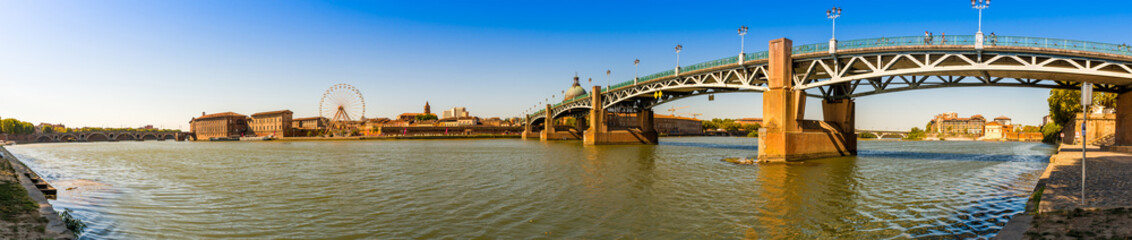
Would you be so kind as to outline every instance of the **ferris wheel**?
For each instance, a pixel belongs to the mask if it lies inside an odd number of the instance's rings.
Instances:
[[[365,112],[365,102],[360,91],[354,87],[348,84],[335,84],[325,91],[320,101],[320,106],[319,110],[320,116],[329,119],[332,123],[339,122],[347,122],[363,120]]]

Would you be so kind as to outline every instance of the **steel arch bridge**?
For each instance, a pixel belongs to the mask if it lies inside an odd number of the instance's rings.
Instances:
[[[793,87],[807,96],[828,99],[842,99],[909,90],[954,87],[994,86],[1063,89],[1079,89],[1081,82],[1095,83],[1097,91],[1118,93],[1127,91],[1132,84],[1132,49],[1125,45],[1110,44],[1060,39],[1004,36],[991,37],[980,43],[974,35],[929,39],[918,37],[887,37],[836,42],[815,44],[796,46],[792,48]],[[631,81],[624,82],[601,90],[601,106],[610,111],[629,111],[646,108],[688,97],[708,94],[734,92],[767,92],[769,53],[764,51],[719,59],[650,75]],[[551,117],[578,113],[594,108],[587,94],[550,106]],[[527,116],[530,122],[536,124],[546,120],[545,108]]]

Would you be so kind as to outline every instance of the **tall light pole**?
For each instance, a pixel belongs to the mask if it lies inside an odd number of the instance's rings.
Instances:
[[[982,10],[989,7],[990,1],[991,0],[972,0],[971,3],[973,8],[978,10],[979,14],[978,23],[978,30],[977,34],[982,36],[981,25]]]
[[[836,35],[836,20],[841,14],[842,8],[834,7],[826,11],[828,18],[832,20],[832,27],[831,38],[829,42],[828,52],[832,55],[836,53],[837,44]],[[835,63],[837,60],[835,57]]]
[[[634,62],[635,70],[634,84],[637,84],[639,79],[639,67],[638,67],[640,60],[636,58]]]
[[[744,49],[745,41],[745,36],[748,32],[748,27],[746,26],[742,26],[738,28],[737,32],[741,39],[741,44],[739,58],[739,62],[741,65],[743,61],[744,63],[745,53]]]
[[[827,17],[832,20],[832,34],[831,40],[835,40],[836,20],[841,14],[842,9],[835,7],[834,7],[829,10],[827,10]]]
[[[606,73],[607,77],[607,85],[606,89],[607,91],[611,88],[610,81],[611,70],[608,70],[608,68]]]
[[[675,48],[676,56],[676,63],[675,74],[678,75],[679,75],[680,69],[679,58],[679,54],[682,49],[682,45],[678,44]]]

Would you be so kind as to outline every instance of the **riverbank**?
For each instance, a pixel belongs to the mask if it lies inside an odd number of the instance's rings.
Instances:
[[[1082,159],[1081,146],[1062,145],[1056,154],[1050,157],[1050,162],[1035,188],[1026,212],[1015,216],[999,234],[997,239],[1097,238],[1110,239],[1125,239],[1132,238],[1132,174],[1132,154],[1104,151],[1097,147],[1088,147],[1087,152],[1085,186],[1084,196],[1082,196],[1081,159]]]
[[[0,237],[7,239],[73,239],[74,235],[64,224],[44,195],[24,173],[30,171],[16,157],[0,146],[0,169]]]
[[[421,139],[508,139],[521,138],[521,135],[423,135],[419,136],[368,136],[346,137],[293,137],[279,138],[270,141],[339,141],[362,140],[398,140]]]

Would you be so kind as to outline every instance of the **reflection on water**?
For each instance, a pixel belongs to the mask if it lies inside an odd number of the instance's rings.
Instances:
[[[875,238],[992,236],[1012,214],[1022,211],[1027,194],[1053,150],[1051,146],[1029,143],[935,142],[860,142],[861,156],[783,164],[733,165],[719,159],[756,156],[755,138],[664,138],[657,146],[583,146],[578,142],[547,142],[512,140],[472,140],[325,142],[240,142],[216,143],[136,142],[24,145],[10,148],[61,190],[55,208],[70,208],[89,225],[85,238],[379,238],[699,238]]]

